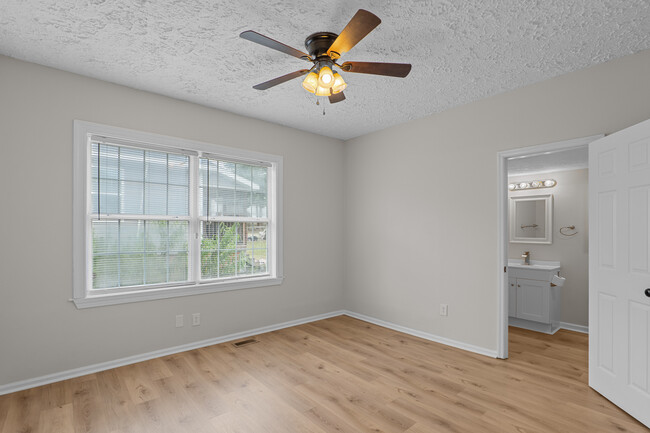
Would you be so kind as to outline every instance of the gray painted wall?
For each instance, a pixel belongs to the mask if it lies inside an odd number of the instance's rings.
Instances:
[[[260,121],[0,56],[0,209],[0,380],[2,384],[210,338],[336,310],[342,308],[343,174],[343,142]],[[284,284],[277,286],[79,310],[68,300],[72,294],[72,144],[73,118],[275,154],[284,156]],[[201,327],[188,327],[189,313],[201,312]],[[175,314],[186,314],[186,327],[175,329]]]
[[[346,143],[0,56],[0,174],[2,217],[0,238],[0,384],[264,326],[342,308],[487,349],[496,349],[497,274],[497,151],[616,131],[650,118],[650,50],[374,133]],[[284,155],[284,211],[285,283],[280,286],[79,310],[67,300],[71,296],[72,120],[77,119]],[[174,314],[202,312],[202,326],[174,329]],[[449,303],[449,317],[438,316],[439,303]],[[317,248],[304,248],[307,236]]]
[[[617,131],[650,118],[650,51],[645,51],[430,116],[349,141],[345,148],[346,176],[345,216],[346,226],[346,278],[345,305],[350,310],[429,333],[494,350],[497,344],[497,305],[499,268],[497,254],[497,151]],[[449,303],[449,316],[439,316],[440,303]]]

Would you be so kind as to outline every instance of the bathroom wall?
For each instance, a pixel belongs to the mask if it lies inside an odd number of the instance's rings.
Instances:
[[[523,251],[530,251],[532,260],[544,260],[561,261],[560,275],[566,278],[566,283],[561,289],[562,310],[561,321],[588,327],[588,169],[566,171],[513,177],[509,177],[509,184],[528,180],[543,179],[554,179],[558,182],[555,187],[547,189],[509,192],[509,197],[544,194],[553,194],[553,241],[551,245],[545,244],[509,243],[509,258],[520,259]],[[578,233],[574,236],[565,236],[559,233],[559,228],[574,225]]]

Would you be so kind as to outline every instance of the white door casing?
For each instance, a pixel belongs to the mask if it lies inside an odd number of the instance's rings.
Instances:
[[[646,296],[646,289],[650,288],[650,120],[597,140],[589,145],[589,377],[590,386],[650,428],[650,296]]]

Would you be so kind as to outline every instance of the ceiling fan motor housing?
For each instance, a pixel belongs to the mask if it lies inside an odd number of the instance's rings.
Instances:
[[[310,35],[306,38],[305,42],[305,46],[308,52],[312,58],[317,59],[325,57],[329,58],[327,52],[330,47],[334,42],[338,36],[337,34],[329,32],[318,32]]]

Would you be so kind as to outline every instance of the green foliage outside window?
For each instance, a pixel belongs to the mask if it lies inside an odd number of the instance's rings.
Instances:
[[[214,233],[210,233],[210,236],[204,236],[201,244],[201,274],[204,279],[239,275],[251,273],[251,269],[250,261],[244,251],[238,251],[237,246],[240,239],[239,231],[240,223],[229,223],[219,222]]]

